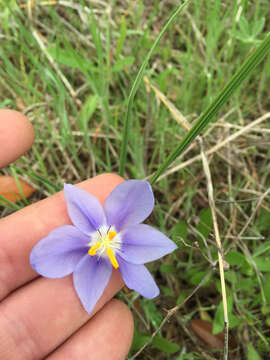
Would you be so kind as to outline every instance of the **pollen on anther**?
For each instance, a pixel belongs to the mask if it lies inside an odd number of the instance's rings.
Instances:
[[[116,235],[117,234],[116,231],[110,231],[108,235],[109,240],[112,240]]]
[[[119,265],[113,252],[112,249],[108,248],[107,251],[106,251],[109,258],[113,267],[116,269],[120,266]]]
[[[101,242],[98,242],[95,244],[89,249],[88,253],[90,256],[94,256],[96,254],[96,250],[101,246]]]

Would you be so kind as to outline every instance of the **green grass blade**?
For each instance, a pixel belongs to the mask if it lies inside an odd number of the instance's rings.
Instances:
[[[0,195],[0,206],[4,207],[8,207],[12,209],[14,211],[20,210],[23,207],[24,207],[24,203],[22,207],[17,204],[13,202],[12,202]]]
[[[261,43],[251,54],[240,68],[214,100],[201,115],[189,132],[184,136],[182,140],[178,146],[167,158],[164,162],[158,169],[153,176],[150,181],[151,184],[156,183],[155,182],[159,177],[167,168],[189,145],[196,137],[206,126],[213,118],[225,103],[232,95],[234,91],[238,88],[251,72],[264,58],[267,54],[270,49],[270,33],[268,33],[265,38]]]
[[[120,176],[123,176],[126,161],[128,140],[131,122],[131,112],[135,95],[137,91],[143,76],[146,67],[152,55],[160,40],[170,25],[174,20],[178,14],[182,11],[191,0],[186,0],[183,4],[178,7],[170,17],[168,21],[162,29],[148,53],[137,75],[130,92],[128,99],[127,110],[125,118],[122,142],[120,156],[120,165],[119,172]]]

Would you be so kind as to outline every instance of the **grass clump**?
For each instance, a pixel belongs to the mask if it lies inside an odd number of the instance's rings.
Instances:
[[[168,309],[182,302],[212,269],[205,282],[165,325],[139,358],[149,359],[214,359],[217,353],[195,338],[189,326],[190,319],[206,318],[212,322],[214,334],[224,330],[219,274],[215,270],[217,251],[213,229],[213,220],[207,189],[208,182],[202,162],[202,156],[206,155],[212,179],[218,226],[223,247],[229,319],[232,337],[236,345],[230,356],[231,359],[244,359],[253,356],[263,359],[269,352],[270,297],[269,272],[270,241],[269,236],[270,207],[268,190],[270,181],[269,152],[269,61],[265,60],[250,75],[244,86],[236,91],[202,135],[203,149],[195,141],[176,159],[154,185],[157,202],[156,210],[151,220],[156,226],[170,235],[179,245],[180,251],[151,266],[161,288],[161,296],[155,301],[140,300],[136,294],[125,293],[121,295],[135,311],[136,331],[130,356],[134,355],[160,325]],[[76,2],[35,3],[27,8],[23,2],[0,2],[2,28],[1,32],[0,105],[24,112],[36,128],[36,141],[33,151],[2,173],[18,174],[39,189],[34,201],[60,190],[64,182],[77,182],[99,173],[119,171],[123,124],[130,90],[140,66],[176,4],[170,1],[128,1],[92,2],[83,0]],[[258,46],[269,30],[268,0],[253,3],[199,0],[190,4],[167,31],[154,52],[133,104],[131,133],[127,149],[126,178],[149,178],[179,144],[190,127],[237,71],[252,49]],[[8,203],[3,210],[4,216],[10,208]],[[15,208],[26,206],[22,201]]]

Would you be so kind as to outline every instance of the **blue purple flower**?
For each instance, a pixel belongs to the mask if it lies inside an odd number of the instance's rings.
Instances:
[[[104,209],[96,197],[73,185],[65,184],[64,191],[69,216],[74,226],[68,225],[57,228],[35,245],[30,256],[30,263],[34,270],[43,276],[50,278],[60,278],[73,273],[74,286],[84,308],[89,313],[93,310],[109,281],[112,273],[112,268],[118,268],[124,281],[128,288],[135,290],[146,298],[151,299],[159,295],[159,290],[152,276],[143,264],[157,259],[175,250],[177,245],[159,231],[145,224],[141,224],[152,212],[154,205],[154,196],[150,185],[147,181],[129,180],[118,185],[110,194],[106,200]]]

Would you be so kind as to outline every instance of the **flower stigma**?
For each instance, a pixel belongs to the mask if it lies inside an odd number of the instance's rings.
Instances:
[[[103,226],[96,232],[91,235],[91,240],[88,245],[90,248],[88,252],[89,255],[92,256],[96,255],[104,257],[108,257],[113,267],[116,269],[120,266],[119,265],[115,256],[115,252],[120,249],[121,243],[121,238],[119,233],[118,235],[113,226]]]

